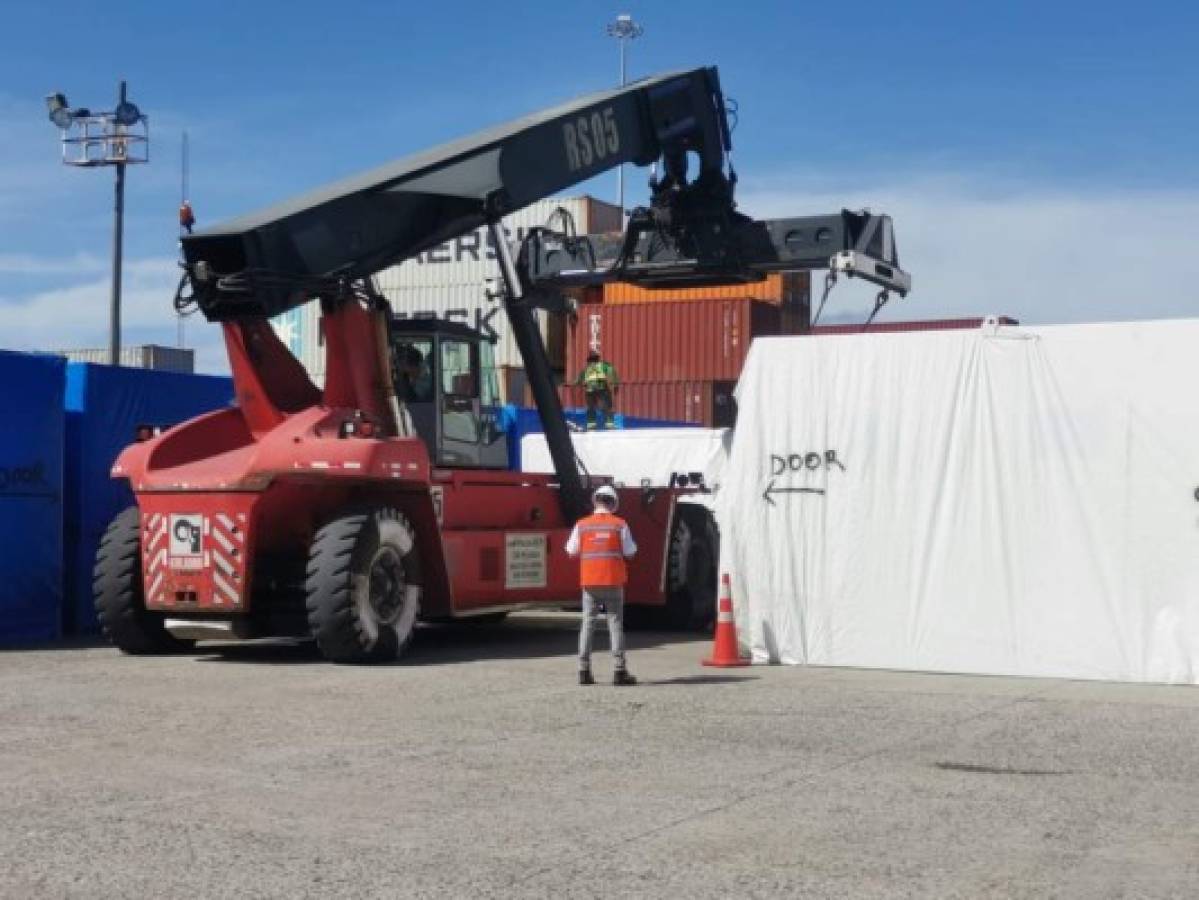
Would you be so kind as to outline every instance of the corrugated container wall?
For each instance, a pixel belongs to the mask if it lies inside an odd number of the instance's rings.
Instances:
[[[484,337],[493,341],[496,366],[521,366],[523,362],[502,303],[487,299],[480,285],[448,285],[434,288],[405,288],[392,291],[388,297],[395,315],[400,318],[438,318],[467,325],[480,331]],[[552,317],[543,310],[535,310],[534,314],[538,322],[552,365],[561,366],[563,362],[562,337],[560,330],[561,317]],[[556,319],[559,325],[557,342],[549,322]]]
[[[762,281],[718,287],[705,287],[662,289],[652,289],[621,282],[603,285],[603,302],[607,304],[624,304],[692,300],[737,300],[752,299],[793,308],[805,307],[810,301],[810,273],[806,272],[771,273]]]
[[[318,386],[323,386],[325,365],[323,333],[321,329],[319,301],[315,300],[273,318],[271,322],[280,340],[303,365]]]
[[[120,351],[120,363],[121,367],[184,373],[189,374],[194,371],[194,350],[160,345],[135,345],[122,347]],[[83,348],[53,351],[54,355],[62,356],[72,362],[102,364],[109,364],[109,348]]]
[[[485,227],[434,247],[400,264],[381,271],[375,278],[379,288],[390,299],[393,292],[407,288],[453,285],[475,285],[481,288],[487,279],[500,276],[488,232]],[[504,218],[503,225],[510,240],[521,240],[530,228],[548,226],[561,230],[563,226],[556,212],[562,208],[573,220],[576,231],[580,234],[622,230],[619,208],[587,196],[541,200]]]
[[[485,228],[475,232],[447,242],[397,266],[387,268],[376,275],[376,284],[399,316],[441,317],[468,324],[495,338],[495,363],[500,368],[515,368],[524,366],[501,305],[486,298],[487,281],[499,275]],[[512,239],[523,238],[530,227],[546,226],[559,208],[566,209],[579,233],[620,230],[621,218],[617,207],[585,196],[540,201],[505,218],[503,225]],[[319,304],[312,302],[271,320],[282,340],[303,364],[318,385],[323,385],[325,363]],[[562,366],[564,337],[558,320],[539,311],[538,316],[553,366]],[[563,227],[559,216],[552,224],[557,228]]]
[[[733,427],[735,420],[736,410],[734,398],[735,381],[721,380],[623,382],[614,402],[614,411],[623,415],[697,424],[707,427]],[[560,390],[561,401],[566,408],[580,408],[586,404],[582,388],[574,386],[563,386]]]
[[[646,382],[737,380],[753,337],[780,334],[780,309],[776,306],[752,300],[695,300],[671,302],[581,306],[576,322],[570,326],[565,373],[572,380],[584,368],[589,351],[596,350],[615,367],[621,382]]]

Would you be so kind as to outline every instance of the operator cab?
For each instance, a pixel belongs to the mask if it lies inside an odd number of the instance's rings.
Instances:
[[[392,320],[391,335],[393,376],[397,398],[406,405],[416,431],[428,448],[431,459],[440,466],[503,469],[508,467],[507,441],[499,426],[499,398],[493,343],[478,331],[462,324],[436,319],[397,319]]]

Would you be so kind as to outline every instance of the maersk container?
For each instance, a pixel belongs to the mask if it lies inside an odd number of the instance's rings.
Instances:
[[[505,368],[519,368],[524,366],[500,304],[487,298],[487,281],[498,277],[493,248],[488,245],[486,228],[431,249],[400,265],[386,269],[376,275],[376,284],[400,316],[436,317],[469,324],[495,340],[495,365]],[[614,206],[587,196],[540,201],[504,219],[505,227],[513,238],[523,237],[529,227],[546,225],[559,208],[567,210],[578,233],[618,230],[620,226],[620,211]],[[271,319],[276,332],[317,383],[324,385],[325,355],[319,303],[314,301]],[[537,312],[553,367],[562,367],[564,350],[560,319]],[[557,217],[553,227],[562,228],[561,217]]]
[[[448,285],[470,285],[482,288],[487,279],[500,276],[488,229],[484,227],[434,247],[398,265],[382,271],[375,277],[380,290],[389,297],[402,290],[420,287],[442,287]],[[548,226],[560,230],[564,227],[557,210],[564,210],[572,220],[575,231],[581,234],[622,230],[622,218],[617,207],[588,196],[577,196],[539,201],[504,218],[503,225],[510,240],[521,240],[530,228]]]
[[[280,340],[302,364],[318,387],[323,387],[325,370],[325,352],[323,331],[321,325],[321,313],[319,301],[314,300],[271,319],[271,323]]]
[[[572,381],[584,368],[588,354],[594,350],[615,367],[621,382],[717,381],[738,379],[753,337],[780,334],[780,307],[753,300],[691,300],[621,305],[589,305],[580,308],[568,334],[565,376]]]

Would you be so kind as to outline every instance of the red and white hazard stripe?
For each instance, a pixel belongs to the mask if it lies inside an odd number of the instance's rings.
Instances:
[[[152,604],[160,602],[160,594],[166,572],[168,551],[166,542],[168,527],[167,517],[156,513],[147,518],[143,533],[143,565],[146,576],[146,601]]]
[[[218,513],[210,519],[210,526],[213,593],[213,603],[217,605],[229,604],[235,606],[240,603],[241,595],[242,566],[245,540],[244,528],[225,513]],[[244,515],[237,518],[244,524]]]

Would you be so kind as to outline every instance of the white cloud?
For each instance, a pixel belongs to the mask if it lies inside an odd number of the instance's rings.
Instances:
[[[52,350],[107,346],[109,305],[111,285],[106,267],[92,276],[65,287],[15,295],[0,292],[0,334],[4,334],[4,346],[9,349]],[[177,342],[177,320],[171,304],[180,274],[176,261],[167,257],[127,260],[123,268],[122,301],[122,341],[127,345],[150,343],[175,346]],[[188,317],[185,327],[186,346],[196,350],[196,369],[202,372],[226,372],[227,366],[219,327],[206,322],[201,315]],[[18,261],[25,272],[62,271],[60,261],[22,256]],[[90,264],[87,257],[79,257],[81,264],[75,270],[77,276],[85,275]]]
[[[879,321],[1006,314],[1033,324],[1199,316],[1199,255],[1193,252],[1199,223],[1199,192],[1084,188],[1068,190],[993,178],[907,176],[893,179],[874,179],[843,190],[828,190],[827,184],[852,184],[844,177],[799,181],[792,179],[759,180],[744,186],[739,196],[744,211],[760,217],[813,214],[863,206],[893,215],[902,265],[913,275],[914,290],[905,300],[894,299],[879,317]],[[866,284],[841,282],[831,294],[823,320],[864,320],[877,292]],[[821,285],[814,279],[815,302]]]
[[[1199,257],[1193,250],[1199,215],[1199,191],[1051,189],[995,177],[910,176],[858,181],[834,175],[804,180],[775,177],[742,182],[741,208],[761,218],[867,207],[893,215],[903,266],[913,274],[914,291],[906,300],[894,299],[879,317],[887,320],[1008,314],[1028,324],[1199,316]],[[39,349],[106,345],[109,287],[107,259],[84,252],[60,258],[0,253],[0,272],[41,282],[40,289],[20,294],[0,284],[0,329],[6,348]],[[176,319],[170,304],[180,271],[174,259],[162,257],[126,261],[123,310],[125,343],[176,344]],[[196,348],[198,371],[227,371],[220,329],[197,315],[186,320],[187,345]],[[862,321],[868,314],[876,291],[868,285],[843,281],[832,293],[823,321]],[[64,277],[68,285],[49,289],[44,280],[56,275]]]
[[[78,253],[60,258],[52,258],[27,254],[10,254],[0,253],[0,274],[31,275],[70,275],[89,274],[106,271],[112,262],[95,255],[86,253]]]

